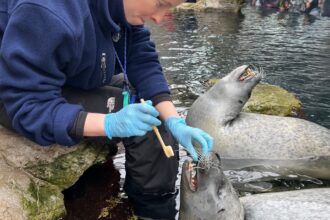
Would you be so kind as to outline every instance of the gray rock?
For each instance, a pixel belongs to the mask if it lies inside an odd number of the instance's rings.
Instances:
[[[91,146],[85,142],[72,147],[65,147],[58,145],[53,145],[45,147],[40,146],[17,134],[0,127],[0,219],[12,220],[21,220],[30,219],[37,220],[58,219],[65,215],[65,210],[62,191],[75,183],[87,168],[98,162],[104,161],[108,151],[104,146]]]
[[[197,0],[197,2],[195,3],[183,3],[178,6],[177,6],[175,10],[193,10],[198,11],[215,10],[229,12],[239,13],[241,8],[244,1],[242,0]]]

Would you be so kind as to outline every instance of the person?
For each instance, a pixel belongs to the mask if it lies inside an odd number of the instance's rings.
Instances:
[[[330,0],[320,0],[319,3],[319,5],[321,9],[321,15],[324,16],[330,17]]]
[[[278,6],[279,12],[284,12],[288,10],[290,8],[291,4],[289,0],[279,0],[278,2]]]
[[[317,15],[319,14],[319,0],[305,0],[304,3],[304,13],[308,14]]]
[[[187,126],[184,119],[180,118],[171,100],[169,88],[161,67],[154,43],[150,39],[150,33],[144,26],[145,21],[160,22],[169,9],[181,3],[183,0],[85,0],[73,1],[59,0],[55,1],[39,0],[0,0],[0,70],[1,74],[0,87],[1,110],[0,121],[3,126],[14,130],[42,146],[56,143],[65,146],[71,146],[88,137],[105,137],[112,141],[123,141],[126,152],[126,178],[124,188],[136,214],[142,218],[175,219],[175,182],[178,171],[178,142],[191,154],[193,159],[197,161],[198,157],[192,143],[193,139],[201,144],[203,155],[212,150],[213,138],[200,129]],[[152,126],[158,126],[165,143],[172,146],[176,157],[167,158],[152,130]],[[141,98],[148,100],[145,104],[136,102]]]

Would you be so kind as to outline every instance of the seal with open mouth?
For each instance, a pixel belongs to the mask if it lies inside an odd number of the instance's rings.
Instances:
[[[299,174],[317,178],[330,179],[330,130],[315,123],[303,119],[241,112],[241,109],[248,100],[253,89],[261,79],[261,75],[250,66],[244,65],[235,69],[197,99],[188,111],[187,122],[190,126],[201,128],[214,137],[214,150],[221,155],[223,164],[225,170],[232,169],[241,169],[255,167],[262,167],[266,170],[276,171],[281,177],[285,177],[291,174]]]
[[[330,188],[320,188],[258,194],[245,196],[238,199],[237,195],[231,184],[222,171],[219,155],[213,152],[205,157],[201,158],[200,162],[196,164],[188,160],[184,162],[182,169],[180,191],[180,207],[179,220],[232,220],[262,220],[307,219],[330,220]]]
[[[225,176],[222,170],[219,156],[214,153],[209,153],[206,157],[201,159],[199,163],[195,164],[187,160],[184,163],[182,168],[180,192],[180,207],[179,220],[231,220],[244,220],[244,213],[243,208],[234,189],[229,181]]]

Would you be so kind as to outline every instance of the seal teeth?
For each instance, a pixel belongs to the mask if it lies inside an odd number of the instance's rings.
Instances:
[[[197,178],[196,163],[192,162],[190,162],[188,166],[188,171],[189,175],[188,175],[189,180],[189,184],[190,188],[192,191],[196,191],[197,187]]]
[[[195,178],[197,173],[196,170],[196,164],[194,163],[192,163],[192,167],[191,176],[193,180]]]
[[[257,74],[249,67],[247,68],[246,68],[244,72],[243,72],[239,78],[240,81],[242,81],[248,78],[251,78],[255,76]]]
[[[251,76],[255,76],[256,75],[255,70],[254,72],[251,68],[247,68],[248,75]]]

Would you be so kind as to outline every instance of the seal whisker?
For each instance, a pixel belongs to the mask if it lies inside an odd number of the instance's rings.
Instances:
[[[262,80],[266,75],[264,70],[261,66],[257,67],[256,65],[252,64],[253,65],[250,65],[255,73],[257,74],[255,75],[259,75],[261,78]]]

